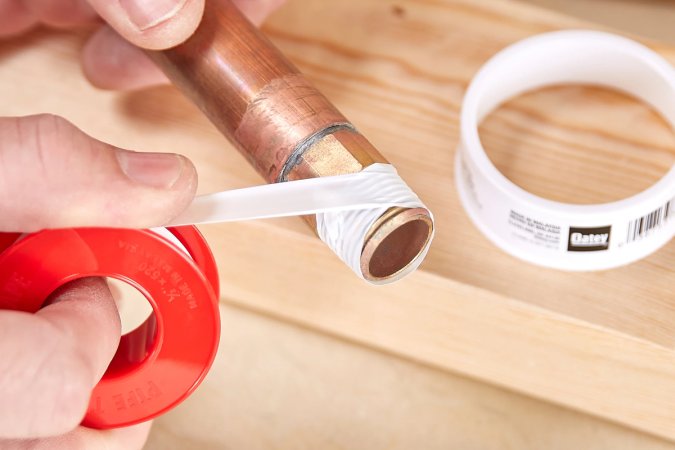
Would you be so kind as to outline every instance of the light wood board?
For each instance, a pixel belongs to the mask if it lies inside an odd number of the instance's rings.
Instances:
[[[221,316],[226,324],[221,337],[220,352],[208,377],[196,392],[181,406],[154,422],[146,450],[341,450],[569,450],[582,449],[605,450],[674,450],[674,444],[578,413],[512,393],[443,371],[430,368],[223,304]]]
[[[558,10],[566,14],[577,16],[587,20],[632,32],[651,38],[675,44],[675,31],[672,26],[675,16],[675,9],[672,2],[659,0],[521,0],[526,2],[536,4],[548,8]]]
[[[480,65],[501,48],[528,35],[559,28],[586,26],[575,20],[511,1],[357,0],[341,1],[293,0],[271,19],[265,30],[397,167],[400,173],[435,212],[438,233],[433,247],[421,271],[391,287],[369,287],[359,280],[297,219],[202,227],[218,258],[223,286],[223,301],[257,310],[444,369],[454,371],[675,439],[675,308],[674,279],[675,242],[640,263],[603,273],[569,274],[530,266],[500,252],[475,230],[460,207],[452,180],[454,151],[458,138],[458,114],[463,92]],[[513,179],[533,191],[562,199],[581,196],[587,201],[607,200],[639,191],[659,177],[674,161],[673,135],[652,112],[630,99],[604,91],[568,87],[532,94],[510,103],[488,119],[481,134],[494,160]],[[0,46],[0,115],[15,115],[48,112],[64,115],[90,134],[117,145],[138,150],[183,152],[194,160],[200,172],[200,191],[207,192],[260,183],[258,176],[201,115],[172,88],[127,94],[96,91],[80,76],[76,58],[80,38],[61,33],[41,34]],[[675,62],[675,47],[652,44],[654,48]]]

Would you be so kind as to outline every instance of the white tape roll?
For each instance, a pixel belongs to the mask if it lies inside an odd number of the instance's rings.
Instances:
[[[462,203],[476,226],[499,247],[517,257],[539,265],[568,270],[591,270],[611,268],[632,262],[653,252],[670,240],[675,233],[675,166],[651,188],[622,201],[596,205],[577,205],[560,203],[538,197],[516,186],[497,170],[485,153],[479,138],[478,125],[484,117],[506,100],[525,92],[546,86],[574,83],[606,86],[635,96],[650,105],[675,128],[675,71],[668,62],[646,47],[623,37],[595,31],[560,31],[529,38],[505,49],[489,61],[474,78],[465,97],[461,114],[461,138],[456,160],[456,179]]]
[[[388,164],[373,164],[358,173],[286,182],[221,192],[197,197],[184,213],[167,226],[226,222],[316,214],[318,233],[322,240],[360,277],[365,279],[360,267],[360,258],[367,232],[376,220],[390,207],[426,208],[422,202],[399,176],[394,167]],[[373,284],[385,284],[398,280],[415,270],[422,263],[433,238],[433,234],[428,240],[423,250],[406,268],[395,276],[380,282],[368,281]]]

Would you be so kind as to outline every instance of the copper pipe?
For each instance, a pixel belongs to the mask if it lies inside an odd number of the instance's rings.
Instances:
[[[207,1],[202,22],[194,34],[183,44],[168,50],[150,53],[152,58],[178,88],[182,90],[209,118],[228,139],[233,142],[269,183],[356,172],[376,162],[387,161],[355,128],[281,53],[277,48],[228,1]],[[361,258],[362,273],[369,280],[382,280],[394,276],[403,269],[422,251],[431,235],[433,225],[428,211],[421,209],[390,208],[368,232]],[[315,227],[314,217],[306,217],[309,223]]]

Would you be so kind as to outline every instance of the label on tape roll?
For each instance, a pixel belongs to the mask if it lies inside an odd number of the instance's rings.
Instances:
[[[461,115],[461,138],[456,157],[455,176],[462,204],[477,227],[500,248],[517,257],[539,265],[568,270],[595,270],[611,268],[632,262],[653,252],[669,241],[675,234],[675,166],[651,188],[622,201],[595,205],[576,205],[551,201],[534,195],[517,186],[500,173],[488,158],[479,139],[478,126],[484,117],[507,100],[528,91],[547,86],[566,84],[585,84],[606,86],[632,95],[644,101],[660,113],[671,125],[675,127],[675,71],[669,63],[649,49],[631,40],[607,33],[591,31],[562,31],[535,36],[508,47],[486,63],[471,83],[464,100]]]

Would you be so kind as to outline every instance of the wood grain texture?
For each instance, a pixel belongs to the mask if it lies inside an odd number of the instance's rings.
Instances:
[[[675,445],[595,418],[531,399],[449,373],[427,367],[229,306],[222,306],[221,315],[227,326],[223,331],[218,355],[213,368],[202,386],[181,406],[155,422],[145,450],[298,450],[302,449],[397,450],[565,450],[576,449],[611,450],[674,450]]]
[[[618,29],[630,31],[652,39],[656,39],[671,43],[675,43],[675,31],[671,25],[675,19],[675,9],[672,2],[660,0],[595,0],[590,2],[586,0],[522,0],[524,1],[548,8],[562,11],[566,14],[573,15]]]
[[[220,264],[224,301],[258,310],[442,368],[464,374],[675,439],[675,307],[674,280],[675,242],[643,261],[624,268],[599,273],[571,274],[534,267],[501,253],[475,230],[459,205],[452,178],[454,150],[458,140],[458,115],[464,90],[481,64],[504,46],[535,33],[586,24],[512,1],[370,0],[299,0],[289,2],[265,27],[266,32],[384,154],[436,214],[437,238],[421,271],[392,287],[370,287],[360,281],[297,219],[203,227]],[[546,196],[575,194],[590,202],[640,191],[673,162],[672,134],[654,114],[630,99],[602,91],[567,87],[528,95],[502,107],[482,126],[482,136],[497,164],[518,182]],[[80,77],[76,59],[80,38],[54,32],[0,46],[0,115],[17,115],[44,112],[60,113],[98,138],[130,149],[154,151],[176,151],[189,155],[198,165],[202,193],[260,183],[259,179],[236,152],[192,106],[170,87],[128,94],[95,91]],[[565,174],[579,174],[580,164],[602,164],[605,169],[593,174],[555,177],[562,166]],[[675,63],[675,48],[650,44]]]

